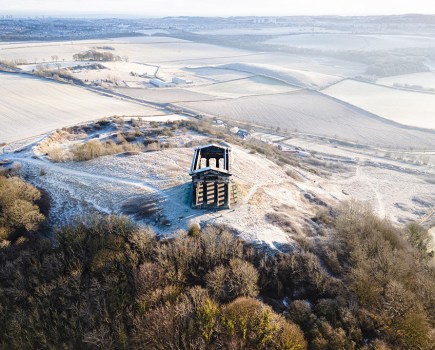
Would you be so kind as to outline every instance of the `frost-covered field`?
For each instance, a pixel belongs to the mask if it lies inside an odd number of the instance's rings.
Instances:
[[[164,37],[135,37],[133,38],[124,38],[108,39],[88,40],[45,42],[26,42],[4,43],[0,43],[0,59],[15,60],[13,59],[25,60],[29,63],[39,62],[46,63],[53,61],[52,55],[57,55],[59,61],[72,61],[74,53],[82,52],[94,48],[98,50],[105,51],[97,47],[109,46],[115,49],[112,53],[117,54],[123,51],[122,47],[130,45],[144,49],[149,45],[155,46],[155,45],[181,42],[185,41]]]
[[[325,28],[309,26],[306,27],[302,26],[289,26],[269,27],[265,26],[260,28],[236,28],[214,29],[205,29],[196,31],[194,32],[198,34],[217,35],[281,35],[285,34],[305,32],[314,30],[317,32],[332,32],[336,33],[340,31],[336,30],[329,30]]]
[[[207,79],[212,82],[223,82],[228,81],[245,78],[253,76],[253,74],[244,72],[237,71],[229,69],[212,67],[191,67],[186,69],[187,71],[191,72],[200,77]]]
[[[150,43],[147,41],[142,41],[141,38],[123,38],[111,40],[110,45],[114,47],[116,51],[128,56],[131,62],[140,62],[160,65],[162,64],[179,66],[179,62],[190,62],[190,64],[201,64],[203,60],[213,60],[218,61],[222,58],[244,57],[253,53],[248,51],[218,46],[209,44],[197,43],[179,40],[165,40],[168,38],[161,38],[161,42],[157,41]]]
[[[222,98],[236,98],[245,96],[258,95],[278,94],[298,90],[296,88],[278,80],[262,76],[254,76],[254,77],[239,79],[231,81],[195,87],[189,90]]]
[[[364,74],[367,65],[360,63],[348,61],[331,57],[324,57],[311,55],[309,56],[279,52],[248,52],[247,54],[228,56],[224,56],[217,58],[192,61],[179,61],[171,64],[179,66],[183,66],[193,68],[213,68],[218,69],[219,65],[240,63],[244,64],[261,65],[271,65],[277,68],[303,71],[307,73],[312,72],[335,76],[352,76]],[[228,72],[235,72],[230,70]]]
[[[393,86],[397,84],[402,87],[416,88],[429,89],[435,89],[435,72],[423,72],[421,73],[415,73],[389,77],[383,78],[377,80],[377,84],[389,86]]]
[[[333,97],[349,103],[385,118],[401,124],[435,129],[435,94],[406,91],[350,80],[346,80],[323,90],[324,93]]]
[[[350,105],[337,101],[319,93],[303,91],[299,91],[287,94],[249,97],[227,100],[192,102],[181,103],[181,105],[200,112],[219,116],[224,119],[238,120],[275,128],[279,127],[283,130],[294,131],[311,134],[322,135],[343,140],[386,147],[429,149],[435,149],[435,134],[433,133],[410,129],[396,125]]]
[[[325,50],[360,50],[365,51],[395,49],[399,48],[420,47],[424,48],[429,47],[435,47],[435,38],[423,36],[401,35],[383,35],[379,34],[373,35],[360,35],[344,33],[340,34],[323,33],[319,34],[297,34],[286,36],[280,36],[266,41],[265,44],[283,45],[291,47],[298,47]]]
[[[41,134],[62,127],[82,122],[114,115],[140,116],[166,114],[164,112],[137,104],[101,95],[78,87],[27,76],[0,73],[0,142],[8,142]]]
[[[326,87],[339,81],[343,78],[309,71],[304,71],[279,67],[279,66],[268,64],[258,64],[236,63],[219,66],[218,67],[237,71],[250,73],[256,75],[260,75],[281,81],[285,83],[300,87],[317,89]]]
[[[169,65],[178,66],[185,66],[179,62],[185,61],[191,64],[203,64],[203,60],[212,60],[216,64],[220,63],[220,59],[232,59],[235,57],[244,57],[254,54],[249,51],[223,47],[209,44],[196,43],[188,41],[166,37],[132,37],[130,38],[123,38],[92,40],[86,40],[42,43],[38,42],[14,43],[5,43],[0,46],[0,59],[13,60],[23,60],[30,64],[39,63],[48,63],[54,61],[53,56],[57,56],[57,60],[61,62],[66,61],[72,61],[74,54],[92,49],[96,49],[100,51],[104,51],[103,47],[108,46],[112,48],[111,53],[124,57],[128,57],[129,61],[133,63],[143,63],[160,65],[164,63]]]
[[[138,89],[128,88],[119,88],[115,90],[122,94],[133,97],[142,99],[148,101],[154,101],[164,103],[169,103],[182,102],[193,101],[212,100],[216,99],[215,97],[202,93],[179,88],[158,88],[144,89],[136,88]]]
[[[418,171],[423,164],[435,170],[435,150],[406,150],[400,149],[394,150],[374,147],[368,148],[358,148],[357,145],[338,145],[336,142],[324,141],[309,136],[299,135],[299,136],[286,139],[283,143],[294,148],[298,147],[310,152],[318,154],[325,154],[328,160],[331,156],[336,157],[346,162],[353,163],[356,161],[373,162],[381,162],[388,165],[402,168],[406,167],[413,171]]]

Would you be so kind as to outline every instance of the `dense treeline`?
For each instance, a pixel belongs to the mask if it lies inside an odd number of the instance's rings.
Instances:
[[[122,60],[120,56],[115,55],[111,52],[103,51],[98,51],[93,49],[82,53],[77,53],[73,55],[73,59],[76,61],[120,61]]]
[[[188,232],[178,231],[170,239],[158,239],[150,228],[141,228],[122,217],[87,218],[58,232],[55,244],[30,233],[33,227],[0,249],[0,349],[70,349],[306,349],[430,349],[433,343],[435,274],[427,248],[427,232],[415,224],[402,231],[377,218],[368,208],[351,202],[342,205],[337,211],[321,212],[315,219],[321,228],[318,235],[329,237],[314,245],[308,241],[300,240],[299,246],[286,253],[268,254],[236,238],[229,229],[217,226],[193,227]]]

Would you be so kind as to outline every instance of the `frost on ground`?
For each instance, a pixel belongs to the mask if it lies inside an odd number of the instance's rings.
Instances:
[[[48,132],[54,129],[104,117],[117,115],[140,116],[166,114],[156,109],[87,91],[81,88],[69,85],[26,76],[0,73],[0,142],[10,142]]]
[[[266,243],[272,246],[277,243],[289,243],[298,232],[298,223],[302,224],[315,214],[315,210],[305,198],[302,191],[282,169],[270,161],[259,156],[249,154],[249,151],[234,147],[234,177],[242,193],[241,203],[229,211],[204,211],[190,209],[190,177],[188,173],[193,150],[189,148],[177,148],[129,156],[123,155],[106,156],[85,162],[53,164],[47,161],[28,158],[21,160],[23,171],[35,185],[47,190],[53,199],[52,218],[59,225],[64,224],[77,215],[88,214],[98,211],[106,213],[129,214],[142,223],[152,225],[157,232],[167,234],[177,229],[186,229],[191,222],[226,224],[240,233],[244,238],[260,243]],[[267,219],[267,215],[284,209],[291,210],[296,227],[283,230]],[[162,224],[164,218],[170,226]]]
[[[23,160],[24,170],[36,185],[48,190],[54,200],[52,214],[60,225],[79,214],[89,214],[96,210],[107,213],[128,214],[145,224],[151,224],[158,233],[167,234],[177,229],[186,229],[191,222],[225,224],[238,231],[242,237],[248,240],[277,247],[284,243],[290,243],[295,239],[299,239],[303,228],[315,232],[315,223],[312,219],[322,207],[322,202],[335,203],[339,199],[356,198],[370,202],[380,216],[388,215],[389,219],[407,222],[425,214],[435,200],[435,194],[431,189],[431,184],[400,173],[372,168],[356,169],[355,175],[348,174],[330,179],[326,179],[298,170],[303,176],[297,181],[289,177],[282,168],[261,156],[249,154],[247,150],[234,147],[234,176],[242,194],[241,202],[230,210],[215,212],[190,209],[190,178],[188,173],[193,149],[172,149],[129,156],[121,155],[107,156],[81,163],[54,164],[32,159]],[[171,226],[164,226],[156,221],[158,217],[166,219]]]
[[[176,131],[172,139],[177,148],[161,149],[144,144],[148,136],[142,135],[138,142],[147,150],[106,156],[83,162],[51,163],[46,155],[48,150],[25,148],[32,140],[14,142],[3,148],[9,151],[24,149],[23,152],[0,155],[21,162],[23,173],[35,184],[49,191],[53,201],[51,218],[57,225],[63,225],[78,215],[100,212],[126,214],[144,224],[150,224],[162,235],[187,226],[191,222],[227,224],[248,240],[279,248],[280,244],[304,239],[322,239],[320,228],[316,226],[316,214],[338,201],[351,198],[368,201],[380,216],[386,215],[394,222],[424,221],[427,227],[432,227],[435,206],[433,174],[435,139],[434,132],[405,127],[377,115],[407,124],[431,127],[433,95],[406,91],[396,85],[395,89],[347,80],[366,73],[367,64],[330,57],[271,51],[264,52],[231,48],[165,37],[138,37],[87,41],[36,43],[8,43],[0,45],[2,59],[28,61],[22,68],[30,72],[40,66],[51,68],[71,67],[71,73],[91,86],[77,87],[18,74],[0,74],[0,143],[31,137],[62,127],[117,114],[141,116],[150,121],[180,120],[188,117],[172,113],[186,110],[232,122],[243,128],[253,127],[252,137],[291,149],[300,148],[311,171],[303,167],[279,166],[264,157],[234,145],[234,177],[241,194],[241,201],[230,210],[216,212],[191,210],[190,205],[190,178],[188,174],[194,143],[208,141],[208,136]],[[416,42],[416,38],[323,34],[284,36],[269,45],[299,46],[302,39],[313,49],[332,50],[353,44],[356,48],[372,50],[381,46],[400,47],[402,42]],[[96,46],[111,46],[116,54],[123,57],[124,62],[105,62],[102,69],[85,68],[85,62],[73,61],[73,55]],[[409,83],[432,87],[433,81],[429,72],[416,76],[393,77],[379,84]],[[110,135],[108,130],[87,135],[86,140],[121,142],[136,132],[130,128],[125,136]],[[183,78],[187,82],[170,88],[151,88],[148,80],[156,76],[170,82],[173,77]],[[78,141],[74,137],[57,143],[60,151],[74,146]],[[95,87],[102,79],[110,92]],[[423,39],[417,42],[423,47],[434,44]],[[416,104],[419,108],[415,114],[412,108]],[[279,127],[281,135],[274,134]]]
[[[306,91],[297,91],[292,93],[263,96],[252,96],[229,100],[201,101],[180,103],[180,105],[199,112],[217,116],[224,119],[240,121],[273,128],[279,127],[283,130],[326,136],[343,140],[376,146],[398,148],[435,149],[435,133],[428,131],[413,130],[390,122],[346,103],[328,97],[318,92]]]
[[[201,93],[223,98],[237,98],[247,96],[277,94],[289,92],[297,90],[296,88],[276,79],[262,76],[253,76],[255,77],[244,78],[226,82],[216,83],[205,86],[201,86],[191,89],[191,91],[195,91]]]
[[[157,151],[126,153],[99,157],[88,161],[53,163],[44,154],[45,147],[36,145],[18,153],[11,154],[9,157],[22,164],[22,174],[34,184],[48,192],[52,200],[50,219],[56,225],[63,226],[81,215],[91,215],[97,212],[129,215],[133,219],[145,225],[152,225],[156,232],[167,235],[178,229],[187,229],[194,221],[203,225],[210,223],[224,224],[229,226],[247,240],[277,248],[283,243],[290,243],[302,238],[301,227],[313,227],[317,224],[312,220],[320,206],[324,207],[326,202],[334,201],[334,197],[309,183],[300,183],[287,173],[288,167],[279,166],[272,161],[239,146],[233,146],[233,172],[240,196],[239,202],[230,210],[216,211],[195,210],[191,208],[191,180],[188,173],[194,148],[185,145],[210,142],[208,137],[191,131],[187,132],[176,130],[171,138],[173,144],[181,146]],[[100,139],[114,131],[109,127],[99,134]],[[75,139],[64,138],[66,147],[71,147],[71,143],[80,142]],[[309,177],[309,173],[301,175],[300,180]],[[91,133],[83,142],[95,135]],[[61,138],[50,142],[63,142]]]
[[[433,113],[435,106],[435,94],[426,92],[421,92],[407,91],[361,82],[349,80],[344,81],[329,87],[322,91],[326,94],[359,107],[377,115],[401,124],[425,128],[435,129],[435,120]]]
[[[217,66],[217,68],[223,68],[237,71],[250,73],[256,75],[260,75],[271,78],[276,79],[288,84],[300,87],[320,89],[342,80],[342,78],[338,76],[333,76],[320,73],[299,70],[284,68],[268,64],[237,63],[227,64],[228,65]]]
[[[194,145],[209,143],[209,137],[190,131],[175,130],[171,140],[177,147],[156,151],[125,153],[105,156],[82,162],[52,163],[40,152],[41,147],[28,148],[22,152],[8,155],[22,165],[22,172],[32,183],[48,192],[52,200],[50,218],[54,224],[61,226],[70,222],[80,215],[91,215],[97,212],[127,215],[141,224],[151,225],[158,234],[167,235],[179,229],[186,229],[194,222],[203,225],[211,223],[227,225],[245,239],[254,243],[278,249],[284,244],[298,243],[306,239],[315,240],[327,238],[327,234],[318,226],[316,217],[339,201],[353,198],[369,202],[379,216],[385,216],[395,222],[405,223],[426,217],[435,204],[435,194],[429,173],[417,176],[416,170],[410,167],[407,172],[399,169],[387,169],[373,164],[369,165],[361,157],[361,162],[344,166],[337,163],[328,164],[319,157],[300,160],[301,164],[315,164],[310,171],[304,166],[279,165],[263,156],[242,147],[233,145],[233,178],[237,185],[240,196],[238,203],[229,210],[209,211],[192,209],[190,205],[191,191],[189,171]],[[99,133],[100,138],[111,132],[111,128]],[[78,141],[65,140],[67,145]],[[34,152],[39,156],[31,157]]]
[[[435,47],[435,41],[433,37],[427,36],[397,35],[380,34],[370,35],[365,35],[341,33],[323,33],[307,34],[303,34],[283,35],[266,41],[265,44],[281,45],[291,47],[299,47],[313,49],[329,50],[333,51],[342,50],[374,51],[379,50],[395,49],[413,47]]]

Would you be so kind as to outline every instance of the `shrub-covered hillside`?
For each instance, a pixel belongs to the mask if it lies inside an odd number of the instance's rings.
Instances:
[[[18,190],[14,200],[0,202],[2,232],[0,254],[0,349],[308,349],[431,349],[434,342],[435,273],[426,244],[426,231],[416,225],[400,230],[374,216],[369,209],[355,203],[344,203],[338,210],[320,214],[317,219],[329,239],[315,245],[308,241],[286,253],[268,254],[238,239],[227,228],[218,226],[193,227],[187,232],[175,232],[172,238],[158,239],[151,229],[138,227],[123,217],[84,218],[58,232],[54,243],[35,233],[40,217],[32,202],[39,196],[23,197]],[[11,215],[22,201],[26,201],[35,225],[12,227],[5,215]],[[0,194],[27,185],[19,179],[1,177]],[[37,190],[28,186],[29,194]]]

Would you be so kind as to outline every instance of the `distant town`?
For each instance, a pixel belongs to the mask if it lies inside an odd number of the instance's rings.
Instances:
[[[20,17],[11,15],[2,15],[0,19],[0,41],[24,41],[35,40],[39,41],[58,40],[71,40],[114,37],[145,35],[157,35],[161,32],[180,35],[193,33],[200,36],[206,34],[201,32],[215,30],[214,36],[226,36],[226,31],[241,28],[252,28],[252,32],[248,36],[258,36],[269,35],[260,30],[266,26],[270,28],[292,27],[297,28],[296,33],[306,32],[343,31],[358,33],[375,33],[380,31],[392,33],[405,33],[412,30],[413,35],[418,29],[422,34],[435,33],[435,15],[372,16],[366,17],[349,17],[327,16],[310,17],[306,16],[290,17],[233,17],[225,18],[185,17],[147,18],[140,19],[124,18],[60,18],[41,16]]]

